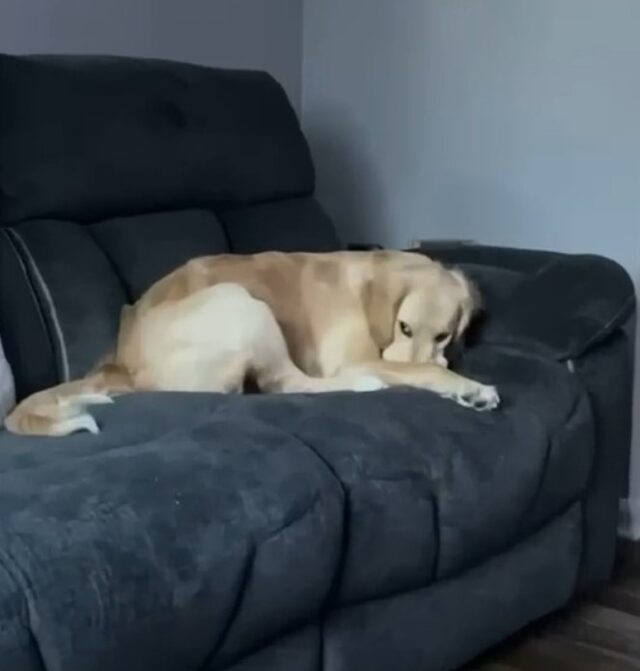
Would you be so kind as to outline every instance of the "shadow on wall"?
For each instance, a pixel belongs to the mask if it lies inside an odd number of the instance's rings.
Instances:
[[[359,242],[364,243],[385,243],[388,237],[386,224],[390,215],[377,162],[359,136],[357,124],[349,119],[341,110],[331,106],[319,106],[306,118],[305,131],[310,143],[317,172],[318,198],[334,221],[343,243]]]
[[[631,490],[630,495],[633,514],[633,528],[624,530],[635,540],[640,540],[640,317],[637,316],[635,327],[635,376],[633,410],[633,434],[631,460]],[[640,303],[640,268],[633,278],[635,283],[637,299]]]
[[[448,175],[441,185],[437,185],[431,189],[430,204],[424,231],[419,231],[423,235],[438,237],[470,239],[482,244],[513,245],[517,246],[519,240],[544,217],[535,203],[529,202],[524,195],[510,191],[502,185],[475,178],[471,179],[462,175]],[[505,231],[505,221],[510,223]]]
[[[523,194],[510,192],[501,185],[446,172],[430,175],[417,166],[401,172],[392,167],[393,157],[386,163],[380,161],[375,138],[363,131],[362,126],[338,105],[317,105],[305,118],[305,131],[311,146],[317,173],[317,196],[334,221],[343,241],[379,243],[387,246],[404,248],[414,239],[441,238],[473,239],[488,244],[516,244],[526,230],[536,226],[546,215],[536,203],[527,202]],[[551,235],[548,244],[552,248],[556,236]],[[505,231],[504,220],[510,221],[509,231]]]

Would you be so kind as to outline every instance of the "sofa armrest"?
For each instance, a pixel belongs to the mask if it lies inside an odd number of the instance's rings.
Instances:
[[[485,245],[468,245],[452,244],[447,246],[437,243],[431,244],[427,241],[422,243],[419,248],[407,250],[425,254],[446,264],[470,264],[510,270],[528,274],[536,272],[563,255],[557,252]]]
[[[427,249],[420,250],[446,263],[483,265],[517,270],[523,273],[524,278],[510,295],[496,306],[480,336],[480,341],[537,351],[558,360],[577,359],[628,322],[634,313],[636,300],[633,283],[627,272],[617,263],[606,258],[594,255],[572,255],[495,247],[467,246],[432,252]]]
[[[494,320],[488,336],[491,341],[516,346],[533,346],[559,360],[576,359],[607,338],[630,318],[635,308],[635,294],[632,281],[624,269],[613,261],[597,256],[580,255],[576,256],[561,256],[521,283],[502,307],[500,317]]]

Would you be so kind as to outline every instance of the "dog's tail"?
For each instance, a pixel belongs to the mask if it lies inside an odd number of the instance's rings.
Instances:
[[[109,363],[103,365],[85,378],[75,381],[64,383],[55,387],[33,394],[18,404],[5,420],[5,426],[12,433],[24,435],[53,436],[64,436],[80,431],[88,431],[94,434],[100,433],[98,426],[92,415],[87,412],[87,406],[112,403],[112,396],[133,391],[130,377],[125,369],[115,364]]]

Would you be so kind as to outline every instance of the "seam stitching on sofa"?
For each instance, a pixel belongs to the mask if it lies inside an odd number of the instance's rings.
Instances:
[[[92,241],[96,247],[102,253],[119,283],[123,291],[127,305],[135,303],[130,285],[126,281],[114,259],[95,233],[93,229],[94,226],[101,222],[94,222],[94,223],[81,227],[86,231],[87,235]]]
[[[279,527],[261,539],[260,543],[252,543],[252,561],[247,578],[247,586],[250,580],[252,571],[261,548],[264,544],[307,517],[307,515],[317,507],[321,499],[318,494],[313,500],[301,513],[297,513],[292,519],[287,521]],[[240,653],[236,653],[230,657],[224,660],[224,669],[231,668],[241,660],[258,652],[264,647],[285,637],[298,630],[302,625],[298,622],[293,625],[286,626],[276,633],[269,636],[266,640],[262,640],[255,644],[251,645]],[[212,659],[197,671],[204,671],[209,669],[211,663],[215,663],[215,659]],[[244,596],[236,605],[239,610],[244,600]],[[230,628],[236,618],[234,617],[226,626]],[[313,623],[315,619],[303,620],[304,622]],[[224,647],[220,644],[219,648]]]
[[[23,239],[15,229],[11,229],[12,234],[19,245],[34,274],[51,315],[51,322],[58,341],[58,347],[60,355],[60,362],[62,366],[62,382],[68,381],[70,377],[69,362],[64,336],[55,304],[48,286],[43,277],[31,253]]]
[[[313,453],[326,467],[337,481],[343,492],[345,499],[345,506],[343,527],[345,538],[342,554],[341,565],[342,578],[344,576],[348,543],[347,525],[350,521],[350,493],[348,487],[343,483],[334,467],[317,449],[302,438],[297,431],[292,433],[292,436]],[[434,557],[431,569],[432,573],[427,578],[427,585],[440,579],[440,566],[442,562],[442,544],[440,500],[435,492],[429,492],[428,499],[432,503],[434,530]],[[327,603],[329,603],[334,592],[339,596],[337,586],[331,588],[327,598]],[[352,602],[346,601],[342,603],[338,600],[336,604],[340,607]],[[322,624],[322,633],[324,630],[324,624]],[[321,413],[326,417],[326,413]]]
[[[237,595],[230,607],[227,620],[220,630],[220,634],[214,646],[206,655],[201,664],[197,666],[198,671],[206,671],[217,666],[216,659],[228,640],[229,634],[240,613],[248,591],[255,564],[257,550],[255,542],[251,542],[247,556],[241,571]]]
[[[557,430],[549,434],[548,446],[543,462],[542,476],[536,486],[536,490],[529,501],[524,519],[528,518],[535,513],[539,500],[539,496],[542,489],[554,446],[561,432],[565,430],[567,425],[576,417],[581,405],[580,395],[575,401],[565,418],[562,426],[557,427]],[[559,508],[560,511],[536,520],[534,524],[521,529],[514,538],[509,547],[525,543],[528,538],[542,530],[555,519],[564,514],[574,505],[579,504],[582,512],[582,501],[590,486],[588,482],[580,491],[576,498],[572,498],[569,502]],[[491,552],[491,558],[498,556],[500,551]],[[586,402],[589,402],[588,393]]]
[[[222,214],[215,210],[212,208],[205,211],[211,214],[218,224],[227,247],[230,253],[234,253],[228,228],[229,228],[227,221],[224,219]]]
[[[535,489],[532,494],[528,503],[525,516],[524,514],[522,519],[528,519],[535,513],[540,501],[540,495],[542,491],[549,471],[549,467],[556,442],[557,437],[555,433],[547,435],[546,448],[540,468],[540,475],[535,485]],[[577,405],[576,403],[569,414],[572,415]]]
[[[636,298],[633,291],[624,301],[620,307],[612,317],[593,335],[584,343],[579,352],[572,353],[570,349],[562,355],[562,359],[571,358],[577,358],[583,355],[592,345],[600,340],[603,334],[607,332],[613,324],[621,318],[635,302]],[[537,277],[556,264],[561,264],[562,259],[552,259],[541,267],[532,277]],[[580,255],[570,255],[575,257]]]
[[[635,294],[630,294],[616,313],[611,317],[607,323],[603,326],[583,345],[581,354],[585,352],[596,342],[601,339],[601,336],[607,332],[615,322],[621,319],[624,314],[635,302]]]
[[[529,534],[514,539],[500,551],[494,552],[466,567],[453,573],[438,578],[429,584],[418,587],[403,589],[391,594],[371,597],[366,599],[356,600],[339,605],[330,612],[333,614],[359,607],[371,605],[391,599],[411,595],[431,589],[440,584],[455,581],[490,563],[503,557],[505,553],[526,545],[534,539],[536,535],[545,531],[549,526],[563,517],[569,515],[575,506],[582,506],[583,497],[578,497],[562,508],[558,514],[544,523],[533,528]]]
[[[556,258],[552,258],[542,265],[534,274],[530,276],[532,279],[542,274],[549,269],[558,264],[561,263],[561,259]]]
[[[318,669],[322,670],[325,665],[326,654],[325,650],[326,644],[325,632],[326,614],[332,610],[331,603],[334,598],[339,607],[339,600],[340,584],[344,578],[349,541],[350,508],[351,504],[350,492],[334,467],[316,448],[301,437],[295,430],[291,435],[312,453],[325,467],[337,484],[342,494],[343,500],[341,545],[336,565],[336,570],[328,589],[319,614],[319,630]]]
[[[433,562],[431,570],[431,574],[428,578],[427,584],[431,584],[439,579],[442,562],[442,525],[440,501],[435,491],[429,493],[429,499],[431,500],[433,513],[433,528],[435,545]]]
[[[597,422],[594,396],[588,385],[581,376],[578,370],[576,377],[580,382],[584,391],[584,398],[589,410],[589,417],[590,423],[589,432],[593,439],[593,448],[591,454],[591,462],[583,499],[580,500],[581,533],[580,542],[580,552],[581,560],[576,572],[576,576],[574,588],[574,592],[578,589],[589,548],[587,540],[588,536],[588,511],[585,502],[590,491],[594,491],[596,474],[599,463],[598,459],[599,445],[598,436],[596,428]],[[573,417],[569,417],[565,425],[566,426]],[[579,405],[579,398],[576,404]]]
[[[45,662],[40,643],[33,629],[34,611],[34,599],[32,591],[29,585],[29,581],[22,579],[21,571],[13,569],[12,563],[8,561],[5,551],[0,550],[0,565],[13,581],[15,585],[21,589],[23,597],[25,601],[27,621],[24,625],[31,641],[37,658],[43,671],[47,670],[48,666]]]
[[[342,539],[339,560],[338,558],[336,574],[333,577],[332,583],[327,593],[327,603],[338,593],[338,584],[344,573],[348,544],[349,528],[350,498],[350,493],[346,484],[342,481],[333,465],[312,445],[302,438],[297,431],[293,431],[291,434],[297,441],[311,452],[325,467],[337,484],[342,493],[343,501]]]

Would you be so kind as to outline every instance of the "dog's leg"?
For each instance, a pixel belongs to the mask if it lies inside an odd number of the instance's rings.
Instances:
[[[465,377],[439,365],[430,363],[422,364],[398,363],[381,360],[348,367],[348,371],[366,375],[373,375],[380,379],[389,386],[410,386],[429,390],[443,397],[452,399],[460,405],[482,411],[495,409],[501,401],[495,386],[486,385]]]
[[[346,371],[327,378],[308,376],[291,362],[278,367],[270,367],[268,374],[258,378],[258,385],[262,391],[277,393],[320,393],[346,391],[362,392],[375,391],[386,388],[388,385],[379,377],[374,374],[356,371]]]
[[[291,359],[284,335],[269,306],[264,302],[251,298],[252,305],[250,307],[251,317],[244,320],[245,328],[244,335],[249,346],[250,356],[250,369],[259,389],[264,392],[283,393],[317,393],[341,391],[373,391],[387,387],[375,374],[356,371],[347,371],[324,377],[313,377],[306,374]]]

